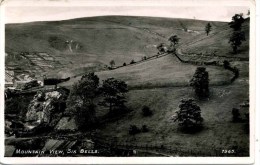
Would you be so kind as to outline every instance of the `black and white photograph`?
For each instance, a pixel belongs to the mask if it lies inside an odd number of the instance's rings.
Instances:
[[[254,104],[251,81],[254,76],[250,71],[253,67],[254,51],[251,26],[255,11],[252,1],[234,5],[220,1],[211,4],[205,1],[186,3],[178,1],[180,5],[167,5],[170,1],[155,1],[157,5],[153,5],[151,1],[134,1],[128,4],[109,0],[110,3],[83,3],[89,1],[33,1],[23,4],[17,1],[9,4],[3,0],[4,18],[3,32],[4,54],[0,56],[4,62],[4,85],[0,87],[3,94],[1,102],[3,118],[4,158],[19,158],[46,157],[50,158],[69,157],[120,158],[138,157],[183,158],[188,157],[235,158],[252,158],[253,154],[252,142],[254,120],[252,117]]]

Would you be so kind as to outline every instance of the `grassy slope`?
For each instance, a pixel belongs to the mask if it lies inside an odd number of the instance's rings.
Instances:
[[[197,104],[201,107],[202,113],[204,120],[204,130],[193,135],[183,133],[178,130],[178,125],[171,120],[170,119],[171,117],[178,108],[181,98],[194,98],[194,92],[191,87],[172,87],[136,90],[132,90],[127,94],[128,106],[133,110],[132,112],[116,122],[106,123],[105,127],[99,130],[101,134],[109,139],[117,139],[119,143],[143,145],[146,144],[159,145],[163,144],[165,146],[175,148],[190,149],[200,152],[202,147],[206,152],[210,147],[221,149],[230,148],[237,145],[240,149],[236,151],[244,155],[248,155],[249,147],[249,136],[245,130],[245,123],[232,123],[232,108],[238,108],[241,103],[249,98],[248,66],[248,62],[233,62],[232,65],[236,65],[240,70],[240,76],[233,84],[229,85],[215,86],[216,87],[210,86],[211,95],[209,100],[205,101],[196,100]],[[150,130],[148,133],[141,133],[135,136],[129,136],[128,133],[129,126],[133,124],[137,125],[140,128],[143,124],[147,125]],[[150,106],[154,113],[153,117],[142,117],[141,110],[144,105]],[[215,75],[210,79],[218,79],[218,72],[221,76],[222,71],[207,68],[209,75]],[[184,79],[174,75],[174,78],[169,77],[174,83],[178,78],[182,83]],[[242,117],[249,111],[242,109],[240,111]],[[181,73],[187,73],[188,68],[185,69],[181,67],[183,69]],[[119,75],[114,73],[118,71],[114,70],[109,75]],[[164,72],[166,75],[170,76],[169,70]],[[155,77],[152,71],[151,71],[149,75]],[[130,69],[129,73],[136,73]],[[164,74],[161,71],[159,77]],[[132,77],[128,73],[126,77]],[[104,109],[98,109],[98,111],[104,111]],[[102,71],[100,75],[102,78]]]
[[[221,148],[225,149],[237,144],[242,149],[246,151],[248,150],[248,141],[249,137],[244,130],[244,124],[238,123],[237,124],[231,123],[231,111],[233,107],[238,107],[241,102],[248,96],[248,85],[238,84],[240,85],[227,86],[210,88],[212,96],[208,101],[196,101],[201,108],[204,121],[204,130],[193,135],[183,133],[178,130],[178,125],[171,120],[170,119],[174,112],[178,107],[181,98],[185,97],[187,98],[194,97],[193,92],[190,87],[180,88],[179,87],[171,88],[139,90],[133,90],[128,93],[128,106],[135,110],[117,122],[108,123],[100,132],[102,135],[109,137],[117,137],[119,142],[126,142],[130,144],[156,144],[174,147],[188,148],[196,151],[196,148],[205,147],[205,151],[209,147]],[[134,124],[140,127],[144,124],[151,130],[147,133],[140,133],[134,137],[128,135],[128,129],[131,124]],[[147,105],[153,110],[154,114],[152,117],[142,117],[141,112],[142,105]],[[241,111],[242,115],[246,112]]]
[[[183,49],[184,54],[185,52],[194,53],[210,53],[216,51],[216,55],[225,56],[249,57],[248,51],[249,49],[249,19],[246,19],[245,23],[243,24],[242,29],[245,33],[246,41],[243,41],[241,46],[238,48],[239,52],[236,56],[232,53],[232,49],[229,43],[228,42],[233,30],[226,24],[224,25],[220,28],[215,31],[210,32],[209,36],[207,37],[198,35],[195,40],[187,43],[187,45],[183,45],[182,49]],[[206,38],[202,41],[201,38]]]
[[[125,81],[129,87],[139,88],[160,87],[183,86],[188,86],[190,80],[195,72],[197,66],[195,65],[184,64],[178,61],[177,57],[170,55],[153,60],[145,61],[145,62],[120,68],[119,69],[97,72],[96,73],[101,81],[111,77]],[[223,69],[225,68],[208,66],[207,70],[210,74],[209,73],[210,85],[219,85],[229,83],[233,75],[230,71]],[[61,84],[63,86],[70,86],[79,80],[81,76],[73,78],[69,81]]]
[[[131,144],[153,144],[190,149],[194,151],[201,151],[201,148],[209,148],[213,147],[224,149],[237,145],[240,149],[236,151],[246,155],[249,148],[249,135],[245,133],[245,123],[231,123],[232,117],[231,112],[232,108],[239,108],[239,104],[248,99],[249,95],[248,76],[248,62],[232,62],[232,66],[238,67],[240,71],[240,76],[233,84],[214,87],[210,87],[211,93],[211,98],[207,101],[196,101],[202,110],[202,115],[204,119],[204,130],[192,136],[179,131],[177,124],[170,120],[170,118],[178,107],[181,98],[194,98],[194,93],[190,87],[175,87],[135,90],[131,90],[128,94],[128,105],[133,111],[128,115],[116,122],[112,122],[108,124],[100,130],[100,134],[102,134],[108,138],[115,137],[119,142]],[[141,84],[146,86],[160,86],[178,84],[186,84],[194,72],[196,66],[188,65],[179,63],[175,57],[168,56],[156,60],[143,63],[110,71],[105,71],[97,73],[102,79],[110,77],[115,77],[127,81],[129,85],[137,86]],[[221,29],[216,29],[214,37],[206,37],[202,34],[196,35],[197,44],[196,42],[187,47],[183,47],[185,51],[192,51],[196,53],[200,51],[209,51],[208,48],[218,50],[218,54],[225,52],[226,54],[219,55],[232,55],[229,51],[230,47],[226,44],[228,32],[222,33]],[[229,74],[219,68],[213,68],[207,66],[212,84],[225,80]],[[145,124],[151,130],[147,133],[142,133],[133,137],[128,135],[129,126],[134,124],[140,127]],[[154,116],[145,118],[141,114],[141,109],[143,105],[149,106],[154,112]],[[241,48],[242,51],[237,55],[243,57],[248,56],[248,40]],[[242,118],[247,111],[241,110]],[[248,35],[248,31],[246,29],[246,35]],[[248,26],[243,28],[248,29]],[[228,26],[224,25],[224,28]]]

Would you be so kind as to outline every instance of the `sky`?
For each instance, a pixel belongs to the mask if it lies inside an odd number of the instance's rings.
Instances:
[[[85,7],[76,6],[72,7],[68,6],[30,6],[14,6],[8,7],[8,5],[5,9],[5,23],[18,23],[40,21],[46,21],[63,20],[75,18],[87,17],[109,15],[116,15],[139,16],[166,17],[175,18],[184,18],[205,20],[214,21],[219,21],[230,22],[233,15],[237,13],[243,13],[246,18],[249,7],[235,6],[199,6],[195,7],[187,6],[83,6]]]

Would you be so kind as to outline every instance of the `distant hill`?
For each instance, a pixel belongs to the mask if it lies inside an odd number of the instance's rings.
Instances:
[[[61,63],[64,64],[64,68],[53,68],[49,70],[45,70],[45,73],[51,75],[63,74],[72,75],[84,72],[89,69],[89,65],[94,66],[98,65],[99,68],[105,65],[109,65],[109,61],[114,60],[117,66],[128,63],[132,60],[138,61],[145,56],[149,57],[157,53],[156,45],[160,43],[166,43],[171,34],[176,34],[181,37],[180,44],[195,40],[199,37],[206,37],[204,29],[208,21],[204,21],[187,19],[158,18],[152,17],[109,16],[102,16],[100,17],[91,17],[60,21],[44,22],[37,22],[17,24],[6,24],[6,52],[10,54],[15,53],[19,56],[19,52],[44,52],[48,53]],[[26,60],[16,60],[20,58],[7,58],[6,62],[7,66],[10,62],[19,64],[22,69],[32,70],[36,67],[27,63]],[[219,32],[222,28],[227,26],[227,23],[221,22],[212,23],[213,29],[212,33]]]

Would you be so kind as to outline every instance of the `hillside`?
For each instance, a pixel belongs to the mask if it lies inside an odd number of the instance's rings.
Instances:
[[[208,101],[202,101],[196,100],[202,111],[202,115],[204,119],[204,129],[196,134],[183,133],[178,129],[178,125],[170,119],[178,108],[181,98],[191,98],[195,96],[191,88],[187,87],[180,87],[139,90],[131,90],[128,94],[128,101],[127,105],[133,109],[134,111],[116,122],[111,122],[104,125],[104,128],[100,129],[99,134],[102,135],[108,139],[117,140],[118,143],[122,143],[138,145],[155,145],[159,146],[163,145],[167,148],[171,147],[179,149],[192,150],[195,152],[207,153],[204,155],[210,155],[210,152],[226,147],[231,148],[234,146],[238,146],[240,148],[236,151],[243,156],[248,155],[249,143],[249,135],[245,133],[245,127],[244,123],[231,123],[232,119],[231,112],[232,108],[237,107],[248,97],[248,85],[239,85],[212,87],[210,88],[212,95]],[[141,133],[134,136],[129,136],[128,132],[129,126],[134,124],[138,126],[147,125],[149,131],[145,133]],[[150,106],[154,114],[150,117],[143,117],[141,112],[143,105]],[[241,115],[243,115],[249,111],[241,110]],[[220,150],[217,152],[221,153]]]
[[[7,66],[10,62],[18,64],[25,70],[35,70],[36,74],[42,73],[53,76],[57,76],[57,72],[60,72],[59,76],[79,74],[79,72],[83,73],[89,69],[89,65],[100,66],[96,69],[100,70],[113,59],[118,66],[124,63],[128,63],[132,60],[138,61],[145,56],[149,57],[157,53],[156,45],[160,43],[166,43],[170,35],[175,34],[182,37],[179,44],[192,40],[198,36],[205,36],[204,27],[207,22],[198,20],[180,19],[144,17],[109,16],[104,16],[100,17],[96,17],[84,18],[60,21],[46,22],[36,22],[20,24],[6,24],[6,52],[9,54],[14,54],[14,57],[7,58],[6,62]],[[55,64],[50,68],[39,70],[32,64],[25,60],[22,60],[18,57],[20,52],[46,52],[64,66],[57,67]],[[213,23],[213,32],[225,25],[227,23],[218,22]],[[184,29],[191,30],[186,32]]]
[[[233,54],[230,46],[229,39],[231,35],[233,30],[227,25],[225,25],[218,29],[219,30],[214,32],[214,31],[210,32],[209,36],[196,36],[196,39],[183,44],[181,47],[183,53],[187,53],[192,54],[192,53],[201,54],[199,53],[206,54],[210,54],[214,53],[216,57],[217,56],[222,56],[243,57],[249,57],[249,52],[248,54],[249,46],[249,24],[250,19],[247,18],[243,24],[242,29],[245,33],[245,35],[246,41],[242,42],[242,45],[238,48],[240,52],[236,55]]]

